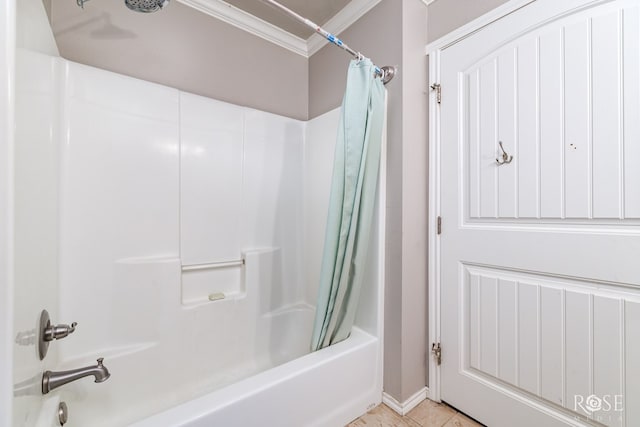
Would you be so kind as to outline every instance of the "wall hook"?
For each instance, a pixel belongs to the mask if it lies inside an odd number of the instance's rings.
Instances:
[[[504,149],[503,147],[503,143],[499,140],[499,145],[500,149],[502,152],[502,157],[500,158],[496,158],[496,161],[499,166],[504,164],[508,164],[512,162],[513,158],[513,156],[508,154]]]

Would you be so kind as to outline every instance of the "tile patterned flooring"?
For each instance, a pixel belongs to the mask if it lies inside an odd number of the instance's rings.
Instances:
[[[406,416],[401,416],[384,404],[378,406],[359,418],[350,423],[347,427],[482,427],[482,425],[472,420],[445,404],[439,404],[429,400],[425,400],[412,410]]]

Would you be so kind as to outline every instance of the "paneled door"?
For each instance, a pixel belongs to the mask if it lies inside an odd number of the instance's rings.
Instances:
[[[537,0],[445,49],[440,54],[442,98],[440,108],[440,212],[443,220],[440,243],[441,311],[441,399],[491,427],[580,425],[640,426],[640,0]]]

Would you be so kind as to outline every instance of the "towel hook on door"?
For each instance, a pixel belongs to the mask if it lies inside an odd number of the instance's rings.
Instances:
[[[508,154],[504,149],[503,147],[503,143],[499,140],[499,145],[500,149],[502,152],[502,157],[500,158],[496,158],[496,163],[497,161],[498,166],[500,166],[504,164],[509,164],[513,160],[513,156]]]

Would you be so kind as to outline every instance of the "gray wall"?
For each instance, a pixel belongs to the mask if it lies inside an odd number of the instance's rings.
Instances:
[[[426,40],[426,9],[420,0],[384,0],[339,36],[353,47],[373,59],[377,65],[398,65],[400,73],[387,85],[389,100],[388,112],[387,211],[385,314],[384,390],[401,403],[426,385],[425,349],[426,345],[426,168],[426,59],[424,55]],[[346,79],[346,68],[350,59],[348,55],[332,46],[326,46],[309,59],[309,117],[315,117],[340,105]]]
[[[437,0],[428,6],[428,22],[427,26],[428,32],[428,41],[431,42],[458,28],[504,3],[509,0]]]
[[[92,0],[86,4],[84,10],[77,7],[75,0],[56,0],[51,3],[51,21],[61,56],[70,60],[173,87],[185,91],[294,118],[306,120],[308,116],[308,59],[303,57],[175,1],[160,13],[149,14],[135,13],[128,10],[121,0]]]
[[[382,0],[379,4],[339,35],[351,47],[370,57],[378,66],[389,65],[400,65],[402,57],[402,2],[395,0]],[[342,50],[328,44],[309,58],[309,117],[313,118],[340,106],[345,87],[347,66],[352,58]],[[401,89],[402,73],[388,84],[390,106],[400,106],[402,94]],[[394,114],[390,114],[390,119]]]
[[[427,384],[427,370],[426,357],[428,328],[427,327],[427,258],[428,242],[427,238],[428,220],[428,155],[427,106],[428,102],[427,83],[427,60],[424,51],[427,40],[427,30],[425,26],[427,10],[421,1],[403,1],[403,60],[402,64],[403,80],[403,151],[402,174],[403,185],[402,210],[402,324],[401,328],[403,353],[401,358],[403,382],[400,403],[405,401]]]
[[[388,92],[387,188],[386,227],[386,254],[384,352],[384,390],[401,401],[402,377],[402,336],[401,332],[402,318],[402,128],[403,69],[387,86]],[[402,2],[395,0],[383,0],[379,4],[341,34],[340,37],[352,47],[372,59],[376,65],[402,65]],[[346,69],[351,58],[340,50],[328,45],[310,57],[309,65],[309,107],[310,119],[341,105],[346,80]]]

